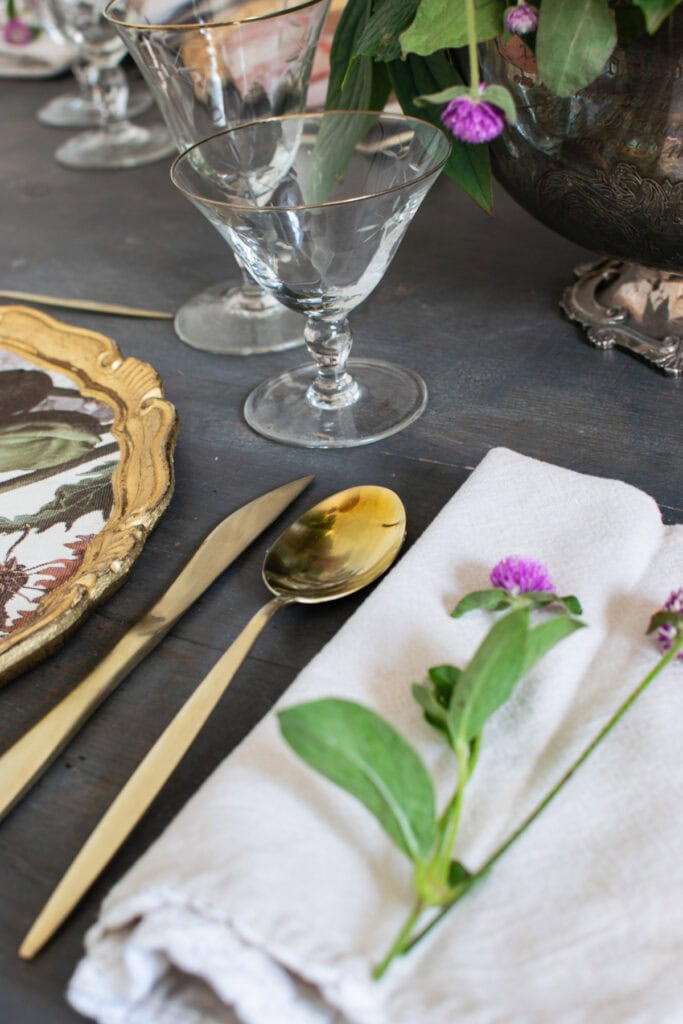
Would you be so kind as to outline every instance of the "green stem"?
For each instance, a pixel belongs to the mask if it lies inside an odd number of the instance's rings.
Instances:
[[[458,744],[456,752],[458,767],[458,782],[455,796],[449,804],[450,811],[447,818],[439,847],[433,862],[443,883],[447,883],[450,863],[459,825],[465,788],[469,775],[469,745]]]
[[[476,21],[475,8],[475,0],[466,0],[465,4],[466,10],[466,21],[468,41],[468,52],[470,75],[470,93],[473,99],[479,100],[479,74],[477,48]]]
[[[422,900],[418,900],[412,910],[385,956],[379,964],[373,969],[372,976],[375,980],[380,980],[395,957],[401,954],[405,951],[404,944],[418,920],[424,909],[424,905]]]
[[[458,902],[475,883],[484,876],[512,845],[529,827],[570,779],[577,770],[626,713],[652,681],[676,656],[683,647],[683,629],[676,635],[671,647],[622,704],[554,786],[504,842],[486,861],[482,866],[465,881],[457,893],[429,923],[407,943],[403,951],[407,953],[440,921],[456,902]]]

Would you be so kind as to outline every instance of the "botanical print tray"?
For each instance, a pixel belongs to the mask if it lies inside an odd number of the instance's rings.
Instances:
[[[120,583],[140,552],[147,535],[169,503],[173,488],[172,456],[177,425],[174,407],[165,399],[156,370],[140,360],[122,357],[115,343],[103,335],[69,326],[41,313],[19,307],[0,307],[0,683],[5,681],[50,652],[81,619],[85,613]]]

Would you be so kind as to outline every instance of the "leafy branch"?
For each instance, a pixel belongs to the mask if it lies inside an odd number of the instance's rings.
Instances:
[[[425,683],[415,684],[411,691],[427,722],[454,753],[456,784],[444,808],[437,814],[434,785],[419,754],[395,728],[375,712],[354,702],[337,698],[312,701],[279,712],[280,729],[287,743],[308,765],[364,803],[401,852],[413,862],[413,904],[392,943],[373,971],[373,978],[381,979],[394,959],[410,951],[494,865],[525,832],[607,736],[653,680],[674,658],[683,658],[683,588],[673,593],[662,610],[653,617],[647,632],[656,632],[664,655],[533,810],[477,870],[471,871],[454,856],[466,787],[475,770],[487,721],[509,698],[519,683],[549,650],[584,626],[577,597],[557,595],[544,567],[533,561],[513,557],[498,564],[491,573],[492,588],[467,594],[452,613],[455,619],[472,612],[503,613],[489,630],[467,666],[441,665],[430,668]]]

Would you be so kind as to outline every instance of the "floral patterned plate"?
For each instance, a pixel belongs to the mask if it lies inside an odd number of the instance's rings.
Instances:
[[[167,506],[173,490],[172,456],[177,424],[174,407],[165,399],[157,373],[145,362],[122,357],[115,343],[105,336],[61,323],[39,312],[19,307],[0,307],[0,683],[47,655],[98,601],[120,583],[138,555],[148,533]]]

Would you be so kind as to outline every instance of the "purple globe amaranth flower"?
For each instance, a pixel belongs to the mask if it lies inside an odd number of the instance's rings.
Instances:
[[[553,593],[555,589],[547,569],[543,564],[535,560],[518,556],[509,556],[495,565],[489,578],[493,587],[504,589],[514,594],[529,592],[548,592]]]
[[[10,18],[3,27],[2,36],[4,42],[11,45],[23,46],[29,44],[33,38],[33,33],[31,28],[27,23],[20,19],[16,18]]]
[[[670,649],[676,637],[678,631],[673,625],[665,624],[659,627],[657,631],[656,638],[661,651],[665,653]],[[671,593],[661,610],[678,613],[681,617],[680,631],[683,631],[683,587],[681,587]],[[677,655],[677,660],[683,661],[683,651],[679,651]]]
[[[533,5],[525,3],[518,3],[517,6],[509,8],[505,14],[505,27],[507,31],[519,35],[524,35],[529,33],[535,31],[538,25],[538,9]]]
[[[496,137],[502,132],[505,125],[505,115],[501,109],[482,98],[473,99],[470,95],[461,95],[450,101],[441,113],[441,122],[458,138],[469,143],[480,143],[487,142]],[[484,96],[486,87],[482,85],[479,90]]]

